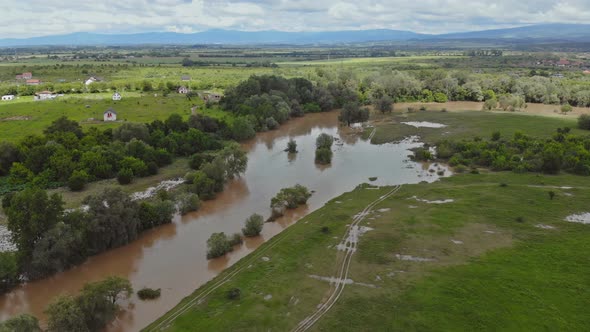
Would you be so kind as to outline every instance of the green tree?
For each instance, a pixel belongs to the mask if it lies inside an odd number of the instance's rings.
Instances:
[[[60,195],[54,194],[50,196],[43,190],[35,188],[28,188],[14,195],[11,200],[10,205],[6,212],[8,219],[8,228],[12,233],[12,238],[19,250],[19,260],[20,266],[24,266],[31,260],[33,251],[35,246],[45,233],[61,220],[63,213],[63,202]]]
[[[17,260],[17,254],[12,252],[0,252],[0,294],[5,292],[18,283],[19,271]]]
[[[562,110],[560,111],[564,114],[570,113],[569,112],[573,111],[573,107],[569,104],[565,103],[567,104],[562,105],[560,110]]]
[[[0,175],[7,175],[13,163],[18,161],[19,159],[20,152],[17,146],[12,143],[8,142],[0,142]]]
[[[578,117],[578,128],[588,130],[590,130],[590,115],[588,114],[583,114]]]
[[[287,147],[285,150],[286,152],[291,153],[297,153],[297,142],[292,139],[291,138],[288,142]]]
[[[376,109],[383,113],[391,113],[393,110],[393,102],[392,98],[387,95],[383,95],[382,97],[378,98],[374,101],[374,105],[375,109]]]
[[[85,186],[89,179],[89,175],[83,170],[77,170],[72,173],[72,174],[68,180],[68,187],[73,191],[79,191],[83,190]]]
[[[258,214],[254,214],[252,215],[246,219],[245,226],[246,227],[242,228],[242,233],[247,237],[251,237],[258,236],[262,230],[264,222],[263,217]]]
[[[332,155],[333,157],[333,152],[328,148],[317,148],[315,154],[315,162],[319,164],[326,165],[331,163]]]
[[[235,119],[231,129],[232,133],[232,136],[235,140],[240,141],[246,140],[254,137],[256,133],[253,126],[247,118],[240,117]]]
[[[328,134],[324,133],[321,133],[316,139],[316,148],[320,149],[321,148],[326,148],[330,149],[332,145],[334,140],[332,136]]]
[[[126,122],[122,125],[118,127],[113,130],[113,137],[115,140],[119,140],[123,142],[130,142],[133,138],[146,142],[150,139],[149,131],[146,125],[141,123]]]
[[[27,269],[27,274],[30,278],[35,279],[47,276],[57,272],[60,272],[76,264],[82,263],[86,257],[86,253],[82,231],[71,226],[63,222],[59,222],[45,233],[35,246],[29,266]]]
[[[10,173],[9,181],[13,184],[19,185],[26,184],[32,180],[34,176],[33,172],[26,167],[25,165],[19,162],[14,162],[10,169]]]
[[[131,169],[127,168],[122,168],[117,174],[117,180],[119,184],[124,185],[129,184],[132,182],[133,178],[133,172]]]
[[[85,315],[75,298],[67,295],[61,295],[52,301],[45,310],[47,317],[47,332],[61,332],[65,331],[78,332],[89,332],[90,330],[87,326],[85,319]]]
[[[195,194],[188,193],[180,195],[177,199],[178,205],[180,213],[183,214],[183,215],[193,211],[197,211],[200,208],[201,202],[198,195],[196,194]]]
[[[102,252],[108,249],[118,247],[128,243],[137,238],[138,231],[140,227],[140,221],[138,217],[139,208],[137,203],[133,201],[119,188],[108,188],[98,194],[91,196],[84,201],[88,206],[88,220],[85,224],[85,243],[90,255]]]
[[[0,323],[0,332],[40,332],[42,331],[39,325],[39,322],[37,318],[31,315],[27,314],[20,314]]]
[[[271,204],[270,206],[273,211],[273,216],[279,216],[283,214],[285,209],[292,209],[296,208],[301,205],[306,204],[307,200],[311,197],[311,194],[307,188],[301,185],[297,184],[296,186],[281,189],[277,195],[271,199]]]
[[[496,99],[494,98],[490,99],[487,99],[484,103],[483,109],[486,110],[491,110],[496,108],[498,103]]]
[[[52,122],[44,131],[45,135],[51,136],[57,133],[67,133],[69,132],[75,134],[78,138],[82,138],[83,134],[82,129],[78,122],[73,120],[69,120],[66,116],[62,116]]]
[[[217,233],[213,233],[207,241],[207,249],[208,247],[207,255],[207,259],[217,258],[224,255],[228,252],[230,252],[232,248],[227,236],[222,232]]]
[[[349,127],[351,123],[366,122],[369,118],[369,113],[368,109],[364,108],[360,108],[359,104],[355,102],[349,102],[344,105],[339,116],[339,121],[346,123]]]

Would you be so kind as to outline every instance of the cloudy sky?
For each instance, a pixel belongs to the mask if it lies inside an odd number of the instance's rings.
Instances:
[[[321,31],[332,30],[386,28],[428,33],[440,33],[510,27],[529,24],[557,22],[590,23],[590,0],[391,0],[387,1],[365,0],[346,1],[326,0],[148,0],[80,0],[76,1],[56,0],[2,0],[2,11],[0,15],[0,38],[16,38],[78,32],[127,33],[153,31],[196,32],[214,28],[248,30]]]

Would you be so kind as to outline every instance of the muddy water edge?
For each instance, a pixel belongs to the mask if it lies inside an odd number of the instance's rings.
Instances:
[[[256,138],[242,145],[248,154],[248,168],[243,176],[227,184],[225,189],[216,199],[205,202],[200,211],[183,216],[176,216],[172,223],[144,233],[132,243],[90,258],[83,264],[49,278],[27,283],[0,297],[0,320],[26,311],[44,320],[44,309],[53,298],[64,293],[76,294],[85,283],[97,281],[113,275],[129,278],[135,290],[145,287],[162,289],[162,297],[152,301],[141,301],[135,295],[122,305],[122,310],[115,321],[108,326],[107,331],[137,331],[149,324],[177,304],[180,300],[255,249],[261,244],[310,212],[322,206],[329,200],[366,182],[378,185],[388,185],[436,181],[437,176],[434,170],[409,160],[410,149],[421,145],[410,141],[397,144],[372,145],[359,137],[359,131],[339,126],[336,112],[313,114],[292,120],[275,131],[258,134]],[[314,193],[305,207],[290,211],[276,222],[265,224],[261,236],[246,241],[225,257],[207,261],[206,256],[206,241],[213,232],[235,233],[240,231],[246,218],[256,212],[268,218],[270,200],[280,189],[297,183],[307,186]],[[330,166],[321,167],[315,166],[315,139],[321,133],[327,133],[337,138],[333,147],[334,157]],[[283,151],[291,138],[298,143],[298,153],[291,155]],[[369,182],[368,177],[378,177],[374,182]]]

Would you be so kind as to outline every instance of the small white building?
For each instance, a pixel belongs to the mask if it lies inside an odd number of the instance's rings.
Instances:
[[[85,85],[87,86],[93,83],[98,81],[98,79],[94,77],[90,77],[85,81]]]
[[[1,97],[1,100],[4,101],[8,101],[13,100],[15,99],[15,95],[5,95]]]
[[[34,99],[35,100],[39,101],[40,100],[46,100],[55,99],[58,95],[52,92],[48,91],[42,91],[35,94]]]
[[[109,109],[105,111],[103,115],[103,119],[105,122],[110,121],[116,121],[117,117],[117,114],[113,108],[109,108]]]
[[[122,99],[122,97],[120,93],[116,92],[112,95],[112,100],[114,101],[118,101]]]
[[[178,88],[178,93],[182,94],[186,94],[190,91],[189,90],[187,87],[183,86],[182,86]]]

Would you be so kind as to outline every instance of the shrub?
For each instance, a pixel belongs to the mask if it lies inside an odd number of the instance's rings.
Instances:
[[[213,233],[207,241],[207,245],[208,249],[207,254],[207,259],[210,259],[220,257],[224,255],[232,250],[232,246],[228,240],[227,236],[222,232],[217,233]]]
[[[234,233],[227,239],[229,243],[232,247],[236,245],[242,244],[243,242],[242,236],[238,233]]]
[[[154,162],[152,161],[147,164],[147,173],[150,175],[154,175],[158,174],[159,169],[157,164]]]
[[[190,193],[185,193],[187,194],[180,195],[178,199],[178,204],[179,212],[183,215],[193,211],[196,211],[200,208],[201,202],[198,195]]]
[[[498,141],[501,137],[501,133],[498,131],[496,131],[492,133],[492,141]]]
[[[516,221],[519,223],[523,223],[525,221],[524,218],[525,217],[520,216],[516,218]]]
[[[566,103],[567,104],[562,105],[560,111],[564,114],[571,112],[573,109],[574,108],[570,105]]]
[[[278,128],[279,124],[273,117],[270,117],[266,119],[265,122],[266,127],[270,130],[274,130],[274,129]]]
[[[68,187],[73,191],[81,191],[85,186],[89,178],[88,174],[83,170],[77,170],[73,172],[68,181]]]
[[[427,161],[433,159],[433,156],[429,149],[427,148],[419,147],[421,148],[416,148],[414,151],[413,159],[419,161]]]
[[[161,289],[156,289],[146,288],[148,287],[140,289],[137,293],[138,297],[142,300],[150,300],[155,299],[160,297],[161,293]]]
[[[553,200],[556,195],[557,194],[553,191],[549,191],[548,194],[550,198],[550,200]]]
[[[427,110],[426,106],[420,106],[419,110],[422,111],[426,111]]]
[[[330,148],[318,148],[315,153],[315,162],[319,164],[326,165],[331,163],[331,161],[333,154]]]
[[[233,288],[229,290],[227,294],[227,298],[230,300],[235,300],[240,299],[241,293],[240,289],[238,288]]]
[[[581,129],[590,130],[590,114],[583,114],[578,117],[578,127]]]
[[[271,207],[273,210],[273,217],[279,216],[283,214],[285,209],[292,209],[296,208],[301,205],[306,204],[307,200],[311,197],[311,194],[307,188],[298,184],[293,187],[287,188],[283,188],[276,196],[271,199]]]
[[[286,147],[285,151],[291,153],[297,153],[297,142],[292,139],[288,141],[287,148]]]
[[[321,229],[321,232],[325,234],[329,234],[330,232],[329,228],[327,226],[323,226]]]
[[[316,140],[316,148],[320,149],[321,148],[326,148],[330,149],[333,144],[334,139],[333,138],[331,135],[324,133],[323,133],[319,135]]]
[[[122,185],[130,184],[132,182],[133,176],[133,172],[131,169],[127,168],[123,168],[118,172],[117,177],[118,183]]]
[[[261,215],[257,214],[253,214],[247,219],[245,223],[245,227],[242,229],[242,233],[247,237],[251,237],[258,236],[262,230],[264,222],[263,218]]]

